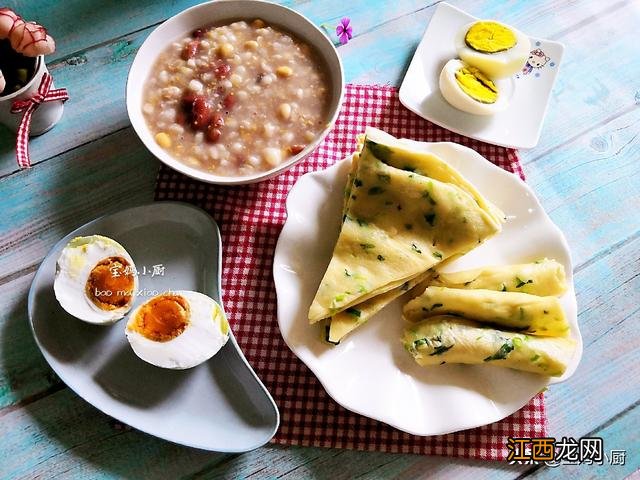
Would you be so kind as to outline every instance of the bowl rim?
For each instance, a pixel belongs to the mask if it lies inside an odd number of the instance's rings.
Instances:
[[[125,90],[125,103],[130,123],[136,134],[147,150],[167,166],[191,178],[212,184],[229,185],[237,185],[257,183],[274,177],[298,163],[315,150],[324,139],[333,127],[340,112],[344,98],[345,86],[344,70],[342,60],[334,44],[322,30],[303,14],[289,7],[264,0],[211,0],[185,9],[165,20],[150,33],[139,48],[134,59],[129,68]],[[336,85],[331,85],[337,92],[336,101],[330,105],[333,113],[326,123],[325,127],[311,143],[302,151],[285,162],[269,170],[246,176],[221,176],[192,167],[178,160],[155,144],[151,145],[143,138],[143,132],[150,132],[143,118],[135,119],[133,113],[135,108],[141,111],[141,96],[134,93],[136,83],[146,81],[147,76],[141,79],[139,74],[133,79],[132,72],[141,58],[140,53],[157,31],[163,28],[170,22],[176,22],[178,18],[185,16],[194,10],[209,8],[213,5],[222,5],[229,3],[252,4],[261,4],[277,10],[286,11],[302,20],[307,27],[318,32],[325,41],[325,45],[310,44],[319,52],[326,52],[322,59],[326,63],[336,61],[335,65],[339,73],[339,80]],[[157,50],[156,56],[174,40],[169,39],[162,43],[162,48]],[[286,25],[280,24],[283,29],[297,37],[296,33],[289,30]]]

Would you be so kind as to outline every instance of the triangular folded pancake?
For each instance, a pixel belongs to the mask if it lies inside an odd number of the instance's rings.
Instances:
[[[312,324],[357,304],[401,286],[452,255],[466,253],[500,230],[500,219],[493,214],[497,209],[484,200],[480,202],[466,189],[386,164],[374,155],[372,149],[393,148],[372,142],[367,135],[362,152],[357,158],[342,226],[332,257],[309,311],[309,319]],[[434,162],[443,162],[434,157]]]
[[[419,283],[432,277],[434,274],[434,270],[429,270],[404,283],[400,286],[362,302],[338,313],[330,318],[329,331],[326,340],[331,343],[338,343],[349,333],[367,321],[374,315],[391,302],[415,287]]]
[[[505,222],[505,215],[499,208],[484,198],[469,181],[464,178],[461,173],[444,160],[433,154],[422,151],[415,148],[416,142],[405,139],[398,139],[379,129],[368,127],[366,131],[366,141],[368,149],[372,151],[377,158],[391,166],[405,170],[409,170],[421,175],[458,186],[472,196],[481,208],[491,215],[499,228],[501,223]]]

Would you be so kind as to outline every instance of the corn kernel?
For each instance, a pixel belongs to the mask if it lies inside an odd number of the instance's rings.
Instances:
[[[156,133],[155,139],[159,146],[166,149],[171,147],[172,143],[170,136],[166,133],[165,132],[161,132],[157,134]]]
[[[283,77],[284,78],[289,77],[293,74],[293,70],[288,66],[281,66],[276,69],[276,73],[279,77]]]
[[[258,42],[257,42],[253,40],[249,40],[244,43],[244,47],[249,50],[257,50],[258,46]]]
[[[278,114],[282,119],[287,120],[290,118],[291,114],[291,105],[287,103],[283,103],[279,105],[278,110]]]
[[[233,54],[234,50],[234,46],[229,43],[224,43],[218,48],[218,52],[222,57],[226,58],[230,58]]]
[[[261,28],[265,26],[265,22],[263,20],[259,19],[256,19],[252,22],[252,26],[255,28]]]

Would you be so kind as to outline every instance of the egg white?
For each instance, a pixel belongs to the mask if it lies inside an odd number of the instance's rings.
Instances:
[[[516,37],[516,45],[509,49],[501,52],[491,53],[483,53],[470,48],[465,41],[465,37],[470,27],[478,21],[472,22],[464,26],[458,33],[455,38],[455,45],[458,57],[466,63],[470,65],[478,68],[488,76],[493,79],[505,78],[513,75],[523,68],[529,55],[530,49],[530,40],[525,34],[512,27],[493,20],[490,21],[500,24],[512,31]]]
[[[131,308],[138,288],[138,281],[133,260],[124,247],[112,239],[99,235],[76,237],[65,246],[57,262],[54,289],[55,296],[63,309],[76,318],[92,324],[112,324],[124,317]],[[112,310],[102,310],[89,299],[86,293],[85,288],[91,272],[96,265],[103,260],[115,256],[124,258],[132,268],[134,275],[134,289],[131,300],[128,305]]]
[[[134,329],[137,316],[144,304],[137,307],[131,314],[125,330],[126,336],[136,355],[145,361],[156,366],[169,369],[185,369],[194,367],[213,357],[226,343],[229,337],[229,326],[221,306],[211,298],[199,292],[187,291],[172,291],[171,294],[182,296],[188,303],[190,307],[190,319],[189,323],[183,332],[175,338],[164,342],[154,341],[146,337]],[[153,300],[149,299],[145,304]]]
[[[454,107],[465,112],[477,115],[492,115],[507,108],[509,103],[510,95],[512,92],[507,81],[496,81],[494,82],[498,90],[498,97],[496,102],[492,104],[487,104],[477,101],[464,92],[458,83],[455,76],[456,71],[466,66],[463,62],[457,59],[452,59],[446,63],[441,72],[439,79],[439,88],[445,100]]]

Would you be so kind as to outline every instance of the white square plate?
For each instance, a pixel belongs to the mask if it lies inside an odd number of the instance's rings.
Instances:
[[[441,95],[438,84],[440,72],[447,61],[457,57],[454,42],[455,35],[463,26],[478,19],[446,3],[441,3],[437,8],[416,51],[400,88],[399,97],[402,104],[411,111],[436,124],[455,132],[484,142],[507,147],[528,149],[537,145],[554,83],[558,72],[564,49],[562,43],[530,37],[532,50],[528,62],[520,72],[509,80],[513,83],[513,95],[508,107],[503,111],[491,116],[477,116],[460,111],[450,105]]]

